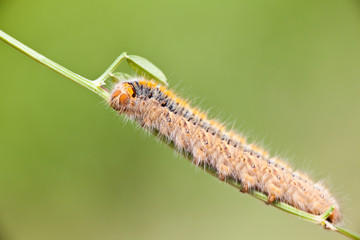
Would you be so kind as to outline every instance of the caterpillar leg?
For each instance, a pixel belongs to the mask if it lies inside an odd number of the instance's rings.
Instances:
[[[249,189],[247,185],[242,185],[242,189],[241,187],[240,192],[245,193],[246,193],[250,190]]]
[[[225,181],[226,178],[225,175],[220,173],[218,176],[219,180],[221,181]]]
[[[274,194],[269,194],[267,202],[264,202],[268,205],[272,203],[276,200],[276,198]]]

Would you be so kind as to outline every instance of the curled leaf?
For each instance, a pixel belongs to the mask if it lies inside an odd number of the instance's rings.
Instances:
[[[115,73],[110,73],[110,77],[112,78],[113,82],[119,82],[124,81],[131,78],[131,75],[125,73],[119,72],[113,72]]]
[[[149,61],[146,59],[142,57],[134,55],[127,55],[127,60],[130,66],[135,72],[137,74],[141,76],[143,76],[149,79],[150,80],[152,79],[161,83],[168,86],[166,77],[162,71]]]

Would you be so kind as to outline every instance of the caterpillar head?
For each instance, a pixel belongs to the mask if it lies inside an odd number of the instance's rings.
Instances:
[[[132,84],[128,82],[121,82],[115,86],[113,90],[110,98],[110,102],[109,102],[112,108],[113,108],[121,113],[127,110],[131,104],[132,103],[133,103],[136,97],[136,93],[134,88]]]

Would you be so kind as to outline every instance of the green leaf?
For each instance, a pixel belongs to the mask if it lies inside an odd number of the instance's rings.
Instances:
[[[152,79],[164,84],[164,85],[168,85],[166,77],[162,71],[149,61],[146,59],[139,56],[133,55],[127,55],[127,60],[130,66],[135,72],[137,74],[141,76],[143,76],[149,79],[150,80]]]
[[[113,82],[119,82],[124,81],[130,79],[131,79],[131,75],[125,73],[119,72],[113,72],[115,73],[111,73],[110,76],[112,78]]]

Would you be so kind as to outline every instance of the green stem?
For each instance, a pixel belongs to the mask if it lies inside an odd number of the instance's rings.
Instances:
[[[109,76],[119,65],[122,61],[123,59],[128,58],[127,54],[125,52],[121,54],[114,62],[99,78],[95,80],[99,85],[103,85],[105,81]]]
[[[81,76],[71,71],[51,60],[42,55],[23,44],[15,39],[4,32],[0,30],[0,39],[21,52],[28,56],[32,58],[36,61],[42,64],[60,74],[77,83],[93,92],[97,94],[101,97],[106,100],[109,98],[109,93],[105,90],[100,87],[102,83],[107,76],[103,75],[99,79],[92,81]]]
[[[105,85],[105,81],[109,76],[118,66],[122,61],[124,59],[130,57],[125,54],[127,53],[122,53],[108,69],[98,78],[92,81],[81,76],[69,70],[47,58],[21,43],[4,32],[0,30],[0,39],[16,49],[27,55],[42,64],[86,88],[95,93],[107,101],[110,96],[108,92],[100,86]],[[316,215],[313,215],[295,208],[283,202],[273,202],[271,205],[284,211],[328,228],[352,239],[360,240],[360,236],[357,234],[343,228],[339,226],[335,226],[326,220],[333,210],[333,206],[320,216]],[[263,193],[254,190],[249,192],[250,195],[266,203],[269,198]],[[240,183],[233,179],[228,179],[227,183],[241,190],[242,186]],[[207,166],[203,166],[206,171],[215,176],[217,176],[217,172]],[[167,140],[161,139],[175,149],[173,142],[169,144]],[[183,152],[183,155],[190,160],[192,159],[187,153]],[[153,132],[154,135],[158,135],[157,132]]]

